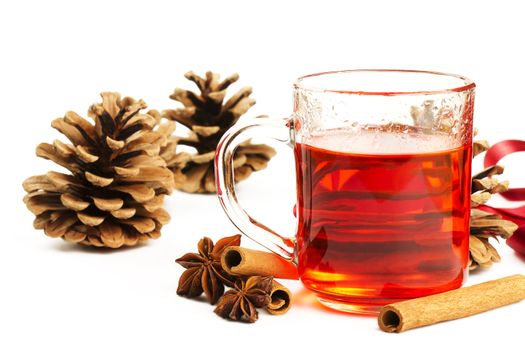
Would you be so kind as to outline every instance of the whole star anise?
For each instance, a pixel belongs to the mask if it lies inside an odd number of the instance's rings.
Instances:
[[[204,292],[210,304],[215,304],[224,293],[224,285],[230,286],[234,285],[235,278],[227,273],[223,270],[220,261],[222,252],[226,247],[233,246],[239,246],[241,235],[234,235],[236,236],[226,237],[221,239],[214,245],[213,241],[207,237],[202,238],[198,244],[198,253],[187,253],[175,261],[187,270],[180,276],[177,292],[178,295],[194,298],[199,296]]]
[[[258,313],[256,308],[264,307],[269,304],[271,300],[270,295],[272,285],[273,277],[252,276],[245,280],[241,278],[237,279],[233,288],[225,293],[220,299],[217,306],[214,311],[217,315],[231,320],[252,323],[258,319]]]

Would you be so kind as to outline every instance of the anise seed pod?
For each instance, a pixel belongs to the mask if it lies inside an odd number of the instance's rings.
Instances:
[[[178,295],[194,298],[200,296],[203,292],[210,304],[215,304],[224,293],[224,285],[232,287],[236,278],[224,271],[221,265],[221,255],[225,248],[232,246],[239,246],[241,238],[240,234],[229,237],[225,237],[219,240],[214,244],[210,238],[206,237],[202,238],[198,244],[198,253],[186,253],[175,261],[186,269],[179,279],[179,284],[177,290]]]
[[[271,302],[270,294],[272,286],[273,277],[250,276],[246,279],[238,278],[233,288],[225,293],[219,300],[214,312],[221,317],[235,321],[254,323],[258,318],[258,311],[255,309],[265,307]]]

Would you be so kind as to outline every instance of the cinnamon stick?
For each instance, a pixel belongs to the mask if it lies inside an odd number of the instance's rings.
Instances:
[[[384,306],[381,310],[378,319],[379,327],[386,332],[401,332],[414,328],[465,317],[483,312],[506,305],[518,302],[525,299],[525,276],[519,274],[455,290],[429,296],[400,302]]]
[[[290,309],[292,302],[292,295],[290,291],[285,287],[279,283],[274,280],[272,283],[272,288],[270,294],[271,301],[265,309],[271,314],[276,315],[280,315],[286,313]]]
[[[298,279],[298,275],[296,267],[293,263],[282,258],[272,253],[235,246],[231,246],[224,250],[221,257],[221,264],[224,270],[232,275],[259,276],[272,276],[276,278],[289,279]]]

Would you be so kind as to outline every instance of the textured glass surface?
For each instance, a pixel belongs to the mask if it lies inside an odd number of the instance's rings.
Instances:
[[[398,71],[347,71],[309,76],[299,79],[294,88],[294,121],[297,141],[314,145],[313,137],[328,133],[335,129],[345,129],[350,136],[365,131],[376,130],[380,132],[390,131],[394,133],[415,135],[438,134],[445,136],[448,142],[433,150],[454,148],[471,142],[472,135],[469,126],[472,122],[474,98],[474,84],[465,78],[428,72]],[[407,142],[413,142],[407,137]]]

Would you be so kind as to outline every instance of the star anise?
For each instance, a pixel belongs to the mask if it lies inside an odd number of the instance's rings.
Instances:
[[[199,296],[204,292],[210,304],[215,304],[224,293],[224,285],[230,286],[234,286],[235,277],[230,275],[223,270],[220,261],[222,252],[226,247],[233,246],[239,246],[240,242],[240,235],[226,237],[221,239],[214,245],[213,241],[207,237],[202,238],[198,244],[198,253],[187,253],[175,261],[187,270],[180,276],[177,292],[178,295],[194,298]]]
[[[258,319],[258,313],[256,308],[264,307],[271,302],[270,293],[272,285],[273,277],[252,276],[245,280],[240,278],[235,283],[234,287],[223,295],[219,301],[217,306],[214,311],[217,315],[231,320],[252,323]]]

